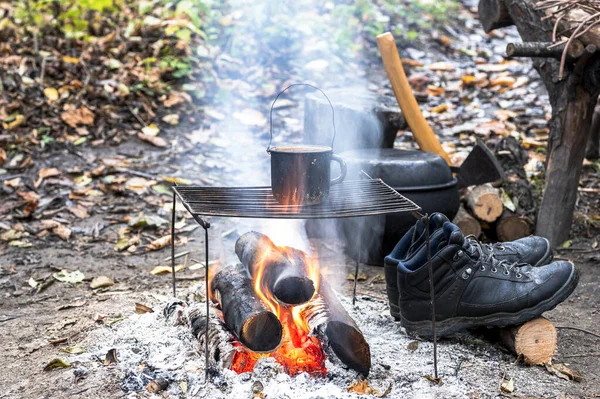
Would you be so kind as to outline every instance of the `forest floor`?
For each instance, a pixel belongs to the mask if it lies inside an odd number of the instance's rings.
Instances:
[[[374,36],[364,32],[352,39],[357,48],[351,53],[341,52],[339,39],[346,28],[332,22],[334,10],[282,8],[270,25],[257,19],[262,11],[242,2],[229,13],[223,12],[220,28],[228,32],[228,41],[217,46],[193,42],[187,45],[198,55],[191,74],[184,79],[164,76],[174,72],[140,66],[140,58],[152,56],[156,44],[177,46],[149,30],[141,33],[144,40],[132,44],[119,34],[111,38],[110,31],[92,44],[70,44],[47,35],[36,44],[44,54],[36,54],[34,39],[10,35],[0,47],[3,89],[0,93],[0,150],[0,327],[4,360],[0,373],[0,398],[127,397],[119,384],[126,372],[120,366],[102,366],[104,357],[82,363],[72,351],[103,347],[101,342],[90,344],[89,338],[119,333],[120,325],[135,326],[135,303],[145,303],[159,313],[170,292],[170,276],[155,268],[170,265],[168,240],[173,183],[211,185],[267,185],[269,181],[268,134],[268,108],[279,89],[292,82],[310,82],[323,88],[352,87],[390,94],[389,85],[376,51]],[[472,146],[473,137],[480,137],[492,147],[499,138],[513,135],[530,151],[527,174],[537,188],[542,184],[549,106],[543,85],[528,61],[503,60],[505,43],[520,40],[513,28],[488,36],[480,29],[475,4],[466,2],[451,9],[451,18],[435,28],[414,26],[416,38],[407,39],[404,33],[399,43],[414,90],[421,93],[421,107],[449,152],[458,157]],[[477,335],[463,334],[442,341],[440,356],[450,358],[457,352],[488,358],[486,365],[465,363],[465,376],[457,379],[460,369],[442,369],[441,377],[457,390],[432,385],[423,390],[421,368],[415,366],[415,379],[397,380],[388,397],[412,395],[491,397],[600,397],[600,339],[576,330],[561,328],[555,363],[563,363],[583,376],[582,382],[567,381],[541,367],[528,368]],[[586,160],[571,238],[555,256],[574,260],[582,276],[578,287],[570,298],[545,316],[559,326],[580,328],[598,333],[600,314],[600,276],[598,238],[600,216],[598,162]],[[292,242],[304,233],[302,224],[210,218],[211,262],[231,262],[235,238],[252,228]],[[176,251],[184,268],[176,274],[181,294],[204,277],[204,235],[188,214],[178,208]],[[381,268],[360,265],[367,278],[358,282],[359,301],[369,301],[373,318],[398,331],[398,340],[410,340],[387,315]],[[353,262],[344,255],[336,238],[309,243],[326,254],[327,276],[342,293],[350,294]],[[303,92],[292,93],[276,111],[277,142],[301,141]],[[146,80],[154,73],[169,85],[163,92],[155,88],[133,91],[136,79]],[[72,361],[72,368],[43,371],[55,357]],[[370,10],[389,27],[401,24],[383,9]],[[396,147],[414,148],[410,132],[399,132]],[[498,388],[503,380],[515,375],[516,389],[509,395]],[[172,397],[186,397],[180,384],[168,389]],[[88,378],[76,378],[76,370],[88,369]],[[431,355],[426,349],[418,354],[429,363]]]

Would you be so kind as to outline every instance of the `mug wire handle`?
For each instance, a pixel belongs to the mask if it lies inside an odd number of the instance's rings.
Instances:
[[[332,117],[333,135],[331,144],[332,150],[336,134],[335,119],[335,115],[334,108],[328,96],[319,88],[313,85],[306,83],[296,83],[288,86],[281,91],[276,97],[271,106],[269,118],[270,122],[270,140],[268,146],[267,151],[270,155],[271,146],[273,138],[273,120],[272,116],[275,103],[282,94],[289,89],[294,86],[308,86],[322,93],[327,100],[329,104],[332,111]]]

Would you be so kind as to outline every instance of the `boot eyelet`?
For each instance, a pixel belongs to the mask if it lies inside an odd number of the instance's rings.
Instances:
[[[511,274],[510,273],[509,271],[504,271],[503,274],[507,276]]]
[[[457,251],[453,257],[453,260],[456,261],[458,261],[459,260],[461,255],[462,255],[462,250]]]
[[[491,269],[492,273],[496,273],[497,271],[497,267],[496,269],[495,267]]]
[[[485,266],[482,265],[480,268],[480,271],[485,271],[486,270]]]
[[[521,278],[522,276],[522,274],[518,273],[516,275],[517,278]]]

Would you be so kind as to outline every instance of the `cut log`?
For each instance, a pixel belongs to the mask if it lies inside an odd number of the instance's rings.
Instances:
[[[496,231],[498,239],[504,242],[516,240],[530,235],[532,231],[532,225],[530,221],[527,217],[519,215],[505,209],[503,213],[496,223]]]
[[[478,220],[477,220],[466,211],[462,204],[461,204],[457,214],[453,220],[453,223],[458,226],[464,235],[472,235],[478,238],[481,234],[481,226]]]
[[[326,337],[326,341],[328,345],[343,364],[367,377],[370,371],[371,361],[370,348],[362,333],[354,321],[346,311],[329,284],[321,278],[318,294],[312,301],[302,307],[302,314],[314,334]]]
[[[500,338],[503,344],[515,354],[522,357],[526,364],[531,365],[537,365],[550,362],[557,348],[557,334],[555,326],[551,322],[544,318],[538,318],[517,326],[507,327],[500,329]]]
[[[332,90],[325,90],[334,107],[337,136],[334,145],[335,151],[339,153],[349,150],[363,148],[392,148],[398,131],[406,128],[406,123],[393,97],[374,94],[363,89],[351,88],[344,88]],[[304,125],[304,139],[307,144],[331,145],[333,133],[332,124],[332,111],[326,98],[320,93],[308,93],[305,100]],[[353,179],[358,177],[352,175]],[[332,175],[336,173],[332,170]]]
[[[253,278],[261,277],[263,286],[269,290],[278,301],[284,304],[295,305],[305,303],[313,297],[315,290],[314,282],[308,277],[307,263],[290,259],[290,251],[285,248],[278,247],[266,236],[260,233],[252,231],[241,236],[236,242],[235,251],[239,259],[247,268]]]
[[[536,57],[561,59],[566,45],[564,44],[558,46],[550,47],[554,44],[551,42],[524,42],[522,43],[510,43],[507,45],[506,52],[508,57]],[[569,46],[567,52],[568,59],[572,61],[575,60],[584,54],[585,48],[584,44],[581,41],[574,39]]]
[[[212,300],[220,306],[225,324],[232,330],[239,342],[249,349],[255,352],[270,352],[279,346],[282,338],[282,326],[276,315],[268,310],[266,306],[254,291],[253,282],[249,275],[245,266],[240,264],[225,267],[216,273],[210,285]]]
[[[497,29],[514,25],[514,23],[503,0],[480,0],[479,2],[478,9],[479,19],[485,32],[489,33],[494,30]]]
[[[206,337],[206,309],[204,303],[193,303],[189,305],[184,302],[179,301],[175,301],[164,308],[164,314],[167,322],[173,325],[186,325],[190,327],[193,337],[197,339],[196,351],[201,355],[205,354],[206,345],[205,341]],[[209,359],[220,369],[230,369],[235,355],[239,352],[245,350],[241,347],[236,347],[231,343],[235,341],[235,338],[223,323],[218,315],[212,311],[212,306],[209,317],[208,336],[208,343]]]
[[[503,206],[498,189],[494,188],[491,184],[487,183],[482,185],[469,188],[465,195],[466,201],[468,206],[476,217],[481,220],[487,222],[493,222],[503,213]]]

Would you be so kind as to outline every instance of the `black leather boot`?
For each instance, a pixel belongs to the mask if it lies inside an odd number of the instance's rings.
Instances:
[[[542,237],[534,236],[524,238],[510,242],[491,244],[482,244],[473,236],[467,236],[468,243],[479,248],[486,254],[493,253],[496,258],[511,263],[526,263],[535,266],[545,265],[552,261],[553,254],[548,240]],[[419,220],[402,238],[384,262],[384,270],[386,282],[386,290],[390,307],[390,313],[395,320],[400,320],[398,301],[398,293],[396,267],[398,260],[405,260],[425,245],[425,238],[424,223]],[[438,229],[448,220],[446,216],[440,213],[433,213],[430,218],[430,237]]]
[[[483,251],[480,245],[471,245],[456,225],[447,222],[431,236],[433,277],[438,335],[444,336],[466,328],[481,326],[503,326],[524,323],[555,307],[572,293],[578,282],[578,274],[573,264],[565,261],[558,261],[545,266],[533,267],[529,265],[511,263],[497,259],[493,253]],[[398,286],[400,293],[399,305],[402,324],[409,333],[431,337],[431,310],[426,247],[422,247],[406,261],[397,261]]]

